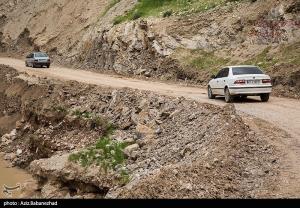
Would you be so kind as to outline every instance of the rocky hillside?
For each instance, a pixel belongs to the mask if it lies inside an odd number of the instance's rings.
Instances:
[[[33,49],[41,49],[49,52],[56,62],[102,72],[147,78],[178,81],[185,80],[193,84],[205,85],[211,74],[216,72],[222,65],[245,64],[257,64],[273,77],[275,88],[275,94],[299,98],[300,94],[299,75],[300,68],[299,45],[300,29],[299,16],[300,6],[298,0],[286,0],[282,1],[272,0],[241,0],[231,1],[227,0],[179,1],[155,1],[117,0],[81,1],[77,4],[72,4],[70,0],[56,1],[41,0],[37,1],[25,1],[5,0],[0,6],[0,44],[2,52],[17,55],[22,55]]]
[[[96,32],[94,27],[100,20],[104,20],[103,16],[111,6],[109,0],[99,0],[77,1],[75,5],[72,0],[56,0],[52,1],[42,0],[21,1],[15,0],[5,0],[0,2],[0,41],[2,45],[2,51],[6,51],[18,55],[23,55],[27,53],[31,50],[43,50],[47,51],[54,56],[55,55],[72,62],[72,57],[77,56],[85,46],[84,42],[89,38],[91,31]],[[127,10],[125,4],[120,4],[120,14]],[[127,3],[127,8],[131,5]]]
[[[30,77],[25,74],[19,74],[11,68],[0,66],[0,94],[1,98],[0,121],[0,151],[6,153],[5,159],[9,160],[15,165],[29,169],[38,180],[38,185],[33,187],[30,197],[113,198],[229,198],[276,197],[280,186],[279,151],[269,141],[266,135],[256,134],[237,114],[233,106],[229,105],[223,108],[184,99],[161,96],[149,92],[133,91],[128,89],[114,90],[72,82],[63,83]],[[3,127],[2,123],[12,124]]]

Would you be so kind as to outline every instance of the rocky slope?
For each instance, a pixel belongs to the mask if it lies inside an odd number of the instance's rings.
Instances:
[[[115,1],[115,5],[108,1],[80,1],[75,5],[68,0],[60,1],[21,1],[7,0],[0,5],[0,41],[1,51],[6,53],[22,55],[33,49],[40,49],[49,52],[56,62],[63,64],[71,64],[81,68],[85,68],[108,73],[116,73],[129,76],[167,80],[186,80],[193,84],[205,85],[211,74],[216,72],[223,65],[250,63],[259,65],[274,78],[275,94],[299,98],[299,39],[300,35],[299,18],[299,2],[295,0],[276,1],[272,0],[243,1],[229,2],[201,12],[185,12],[185,14],[175,14],[169,17],[148,17],[115,25],[113,24],[116,17],[125,14],[138,3],[134,0],[127,0]]]
[[[280,163],[278,151],[263,134],[255,134],[235,111],[234,107],[230,105],[223,108],[179,98],[175,99],[150,93],[125,89],[115,90],[72,82],[64,83],[30,77],[25,74],[19,74],[11,68],[1,66],[0,94],[3,108],[1,108],[0,120],[12,123],[6,129],[1,125],[1,141],[0,150],[7,153],[5,157],[15,165],[30,169],[39,182],[34,191],[38,197],[111,198],[217,198],[239,197],[243,198],[260,197],[276,197],[279,186],[278,180],[280,172],[278,168]],[[91,147],[105,138],[98,139],[113,125],[115,129],[111,137],[112,141],[126,142],[130,144],[123,150],[126,157],[124,164],[128,174],[125,181],[120,168],[116,167],[105,172],[99,164],[93,163],[85,168],[79,163],[69,161],[69,155]]]
[[[96,32],[93,27],[99,20],[103,14],[109,7],[111,1],[105,0],[94,1],[94,0],[74,2],[70,0],[59,0],[49,1],[45,0],[31,1],[27,1],[5,0],[0,3],[0,42],[2,42],[2,52],[4,49],[7,53],[22,56],[32,50],[43,50],[48,52],[52,55],[70,61],[76,54],[78,57],[78,52],[86,47],[85,42],[89,37],[91,31]],[[118,13],[126,11],[126,7],[130,6],[127,1],[127,6],[120,4]]]

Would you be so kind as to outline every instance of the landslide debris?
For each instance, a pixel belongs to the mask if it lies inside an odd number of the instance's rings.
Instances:
[[[5,115],[1,111],[0,120],[17,112],[19,116],[15,125],[11,126],[9,130],[3,129],[1,135],[0,151],[5,152],[5,159],[10,160],[15,165],[28,168],[38,180],[39,184],[35,191],[42,197],[77,198],[228,198],[251,198],[274,197],[274,190],[278,190],[278,184],[279,162],[277,150],[261,134],[257,135],[245,124],[232,105],[228,105],[223,108],[208,104],[203,104],[182,98],[174,98],[158,95],[154,93],[127,89],[126,88],[117,90],[73,82],[61,82],[27,76],[26,74],[19,74],[12,68],[0,66],[0,91],[1,101],[5,106],[9,106],[13,100],[14,106]],[[110,138],[111,141],[129,143],[124,150],[124,166],[128,174],[124,176],[121,171],[123,166],[116,166],[106,171],[95,163],[85,167],[78,163],[68,159],[72,155],[95,146],[107,132],[110,123],[116,127]],[[1,110],[10,109],[5,107]]]

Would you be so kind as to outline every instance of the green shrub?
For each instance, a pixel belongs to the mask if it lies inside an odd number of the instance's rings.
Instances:
[[[130,180],[130,175],[127,173],[129,172],[124,169],[121,169],[120,177],[121,175],[120,180],[121,184],[123,185],[127,184]]]
[[[195,53],[195,58],[191,60],[190,65],[195,68],[200,69],[209,69],[216,68],[220,67],[229,62],[229,59],[225,59],[214,55],[214,52],[203,52],[205,51],[197,52],[199,51],[193,53]]]
[[[113,23],[115,25],[120,24],[123,20],[123,16],[118,16],[114,18]]]
[[[67,107],[61,106],[60,105],[58,106],[53,107],[53,110],[60,113],[63,113],[67,114],[68,112],[69,111],[65,108]]]
[[[95,164],[101,168],[107,173],[108,170],[116,170],[119,166],[122,183],[125,179],[129,177],[128,173],[124,167],[125,159],[123,151],[128,144],[123,142],[113,141],[107,136],[106,136],[99,139],[97,143],[93,146],[87,149],[77,153],[71,154],[69,157],[69,161],[75,162],[80,164],[84,167],[91,166],[89,165]]]
[[[142,13],[138,11],[136,11],[133,13],[132,20],[135,20],[141,17],[142,15]]]
[[[72,112],[72,115],[76,116],[78,118],[84,118],[88,119],[92,118],[92,113],[84,111],[84,112],[79,111],[81,110],[76,109],[76,110]]]
[[[168,10],[164,12],[163,11],[163,16],[164,18],[167,17],[171,16],[173,12],[172,10]]]
[[[272,65],[273,66],[277,63],[286,63],[291,64],[296,66],[294,67],[300,66],[300,42],[295,42],[295,43],[288,45],[282,45],[276,53],[270,53],[271,48],[270,46],[265,48],[260,54],[258,54],[252,58],[240,64],[246,64],[257,65],[263,69],[267,71],[272,69]]]
[[[242,63],[243,64],[256,65],[264,69],[269,67],[269,66],[274,64],[274,60],[268,61],[267,59],[267,55],[269,52],[271,47],[266,47],[262,52],[251,59],[248,60]]]
[[[226,0],[200,0],[202,1],[196,0],[139,0],[132,10],[123,15],[118,17],[114,19],[114,24],[118,24],[125,21],[129,20],[133,20],[137,19],[141,17],[154,16],[160,16],[167,17],[173,14],[185,15],[190,13],[201,12],[213,8],[218,5],[224,5]]]

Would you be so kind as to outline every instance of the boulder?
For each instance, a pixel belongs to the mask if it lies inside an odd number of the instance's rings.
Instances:
[[[21,150],[23,149],[17,149],[16,154],[17,156],[21,155],[23,151]]]
[[[137,144],[133,144],[128,146],[124,149],[124,154],[128,157],[132,157],[136,155],[137,154],[133,154],[133,152],[139,149],[139,145]]]
[[[130,145],[134,144],[135,143],[135,139],[133,138],[128,138],[124,140],[124,142]]]
[[[138,124],[136,128],[136,131],[141,134],[145,136],[149,136],[154,135],[155,131],[154,130],[150,128],[145,125],[141,124]]]

